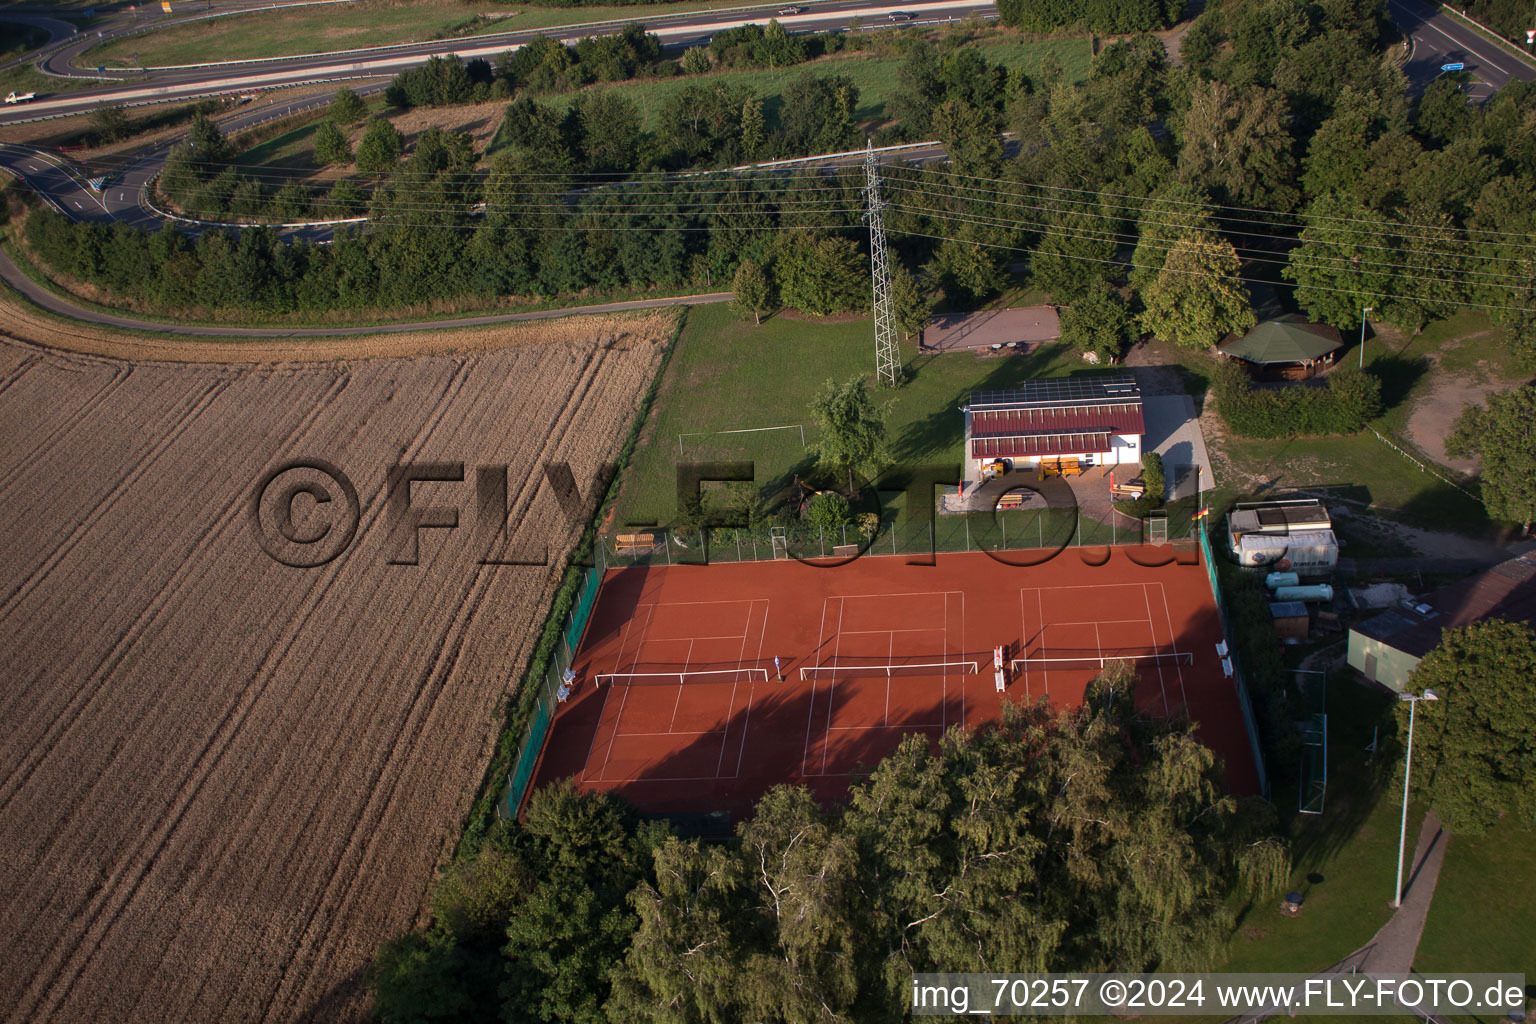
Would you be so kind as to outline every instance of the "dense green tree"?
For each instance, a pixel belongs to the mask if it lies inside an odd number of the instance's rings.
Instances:
[[[1258,88],[1235,90],[1221,82],[1213,82],[1195,90],[1180,129],[1179,172],[1184,181],[1209,188],[1230,204],[1288,211],[1294,208],[1299,193],[1295,186],[1296,170],[1292,151],[1294,143],[1288,128],[1289,115],[1283,95],[1274,90]]]
[[[1138,240],[1132,255],[1131,283],[1138,291],[1145,290],[1156,280],[1173,245],[1180,239],[1200,231],[1216,237],[1219,233],[1215,210],[1203,188],[1177,181],[1169,181],[1152,193],[1144,203],[1138,223]]]
[[[782,303],[809,315],[822,316],[863,307],[870,301],[867,265],[852,240],[803,229],[780,238],[774,263],[774,277],[777,282]]]
[[[1426,88],[1415,109],[1413,119],[1415,131],[1429,146],[1440,147],[1470,134],[1476,127],[1476,118],[1462,90],[1462,83],[1452,78],[1439,77]]]
[[[1209,348],[1229,333],[1245,330],[1257,322],[1240,276],[1241,265],[1231,244],[1201,232],[1181,240],[1173,247],[1155,281],[1142,293],[1146,308],[1139,319],[1142,329],[1176,344],[1197,349]]]
[[[731,308],[744,318],[751,315],[755,324],[760,324],[762,314],[771,310],[771,288],[765,271],[756,261],[749,258],[741,262],[732,280],[733,298]]]
[[[1062,340],[1084,353],[1092,353],[1099,362],[1110,362],[1118,359],[1127,344],[1132,327],[1132,317],[1123,299],[1117,291],[1100,281],[1085,290],[1079,298],[1061,311],[1061,324]]]
[[[1384,223],[1356,201],[1334,193],[1325,193],[1309,204],[1305,217],[1307,225],[1300,234],[1301,245],[1292,250],[1282,274],[1296,284],[1296,300],[1312,319],[1343,328],[1359,325],[1364,308],[1383,306],[1394,285],[1392,269],[1394,246]]]
[[[127,137],[132,132],[132,125],[125,109],[119,105],[102,104],[96,107],[91,116],[92,131],[100,142],[115,142]]]
[[[923,291],[910,271],[898,261],[893,261],[890,275],[892,307],[897,329],[907,338],[920,337],[932,318],[933,302]]]
[[[765,123],[761,98],[751,94],[743,99],[740,124],[741,153],[749,159],[756,157],[765,140]]]
[[[1369,165],[1368,148],[1379,137],[1381,128],[1375,98],[1346,87],[1338,96],[1333,115],[1319,127],[1308,146],[1301,181],[1308,196],[1315,197],[1327,192],[1355,194]]]
[[[889,461],[885,423],[886,411],[876,405],[862,376],[855,376],[841,383],[829,379],[811,401],[811,412],[820,432],[819,438],[810,446],[820,469],[847,476],[849,494],[857,492],[853,472],[863,469],[872,479]]]
[[[838,493],[828,491],[817,494],[807,505],[805,515],[809,524],[829,536],[834,535],[853,520],[847,498]]]
[[[1003,153],[997,134],[996,117],[992,112],[970,105],[958,98],[945,101],[932,112],[930,123],[934,134],[943,142],[951,170],[959,174],[989,178],[995,177],[1000,170]]]
[[[1414,690],[1434,689],[1439,700],[1416,704],[1412,779],[1419,794],[1430,801],[1447,828],[1458,834],[1480,834],[1505,814],[1513,814],[1526,829],[1536,826],[1536,686],[1536,637],[1526,623],[1493,619],[1443,631],[1439,644],[1414,669],[1410,682]],[[1399,708],[1400,725],[1406,733],[1407,707]]]
[[[628,172],[636,167],[641,148],[642,128],[640,110],[617,90],[601,90],[581,94],[574,106],[580,122],[582,155],[587,169],[600,172]]]
[[[188,133],[188,146],[194,158],[206,164],[219,163],[227,160],[230,154],[227,141],[215,122],[199,112],[194,117]]]
[[[313,136],[313,145],[316,162],[323,166],[347,163],[352,160],[351,145],[333,120],[325,120],[318,125]]]
[[[686,49],[680,62],[681,71],[686,74],[695,75],[707,73],[711,66],[708,48],[700,46],[696,46]]]
[[[1490,182],[1479,195],[1468,223],[1469,250],[1468,266],[1475,300],[1492,306],[1491,315],[1501,325],[1504,343],[1514,352],[1523,366],[1536,370],[1536,288],[1536,254],[1527,241],[1536,231],[1536,184],[1529,177],[1505,177]]]
[[[1030,267],[1033,282],[1052,296],[1053,301],[1070,305],[1084,296],[1095,286],[1118,274],[1121,267],[1116,259],[1117,241],[1111,223],[1098,210],[1072,203],[1049,216],[1040,242],[1031,254]]]
[[[328,114],[329,118],[338,124],[354,124],[361,120],[366,113],[366,104],[354,91],[347,87],[343,87],[338,90],[329,107]]]
[[[846,75],[822,75],[807,73],[790,81],[782,91],[783,104],[779,114],[785,147],[789,152],[811,154],[847,151],[857,143],[858,131],[853,115],[858,104],[859,90]]]
[[[1522,524],[1527,533],[1536,517],[1536,385],[1528,384],[1522,387],[1489,395],[1485,405],[1465,407],[1446,441],[1446,452],[1453,457],[1476,457],[1480,464],[1482,497],[1490,515]]]
[[[358,145],[356,156],[357,169],[360,173],[377,178],[387,175],[397,167],[403,147],[403,140],[398,130],[386,119],[375,117],[369,123]]]

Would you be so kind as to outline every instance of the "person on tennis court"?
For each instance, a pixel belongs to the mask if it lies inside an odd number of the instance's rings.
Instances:
[[[783,676],[781,664],[779,656],[774,656],[774,661],[776,676],[779,681],[783,681]]]

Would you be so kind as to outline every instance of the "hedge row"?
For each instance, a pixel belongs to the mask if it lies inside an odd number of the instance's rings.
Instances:
[[[1356,433],[1381,413],[1380,380],[1373,375],[1345,365],[1330,372],[1325,387],[1299,385],[1277,388],[1255,389],[1247,372],[1237,362],[1225,361],[1216,370],[1213,385],[1222,417],[1237,435],[1255,438],[1278,438],[1299,436]]]

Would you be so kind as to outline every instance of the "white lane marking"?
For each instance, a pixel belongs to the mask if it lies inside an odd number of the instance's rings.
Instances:
[[[76,200],[72,202],[76,209],[82,209],[81,204]]]
[[[1462,41],[1455,38],[1428,20],[1429,16],[1421,15],[1415,15],[1420,17],[1422,26],[1433,30],[1441,35],[1455,46],[1465,50],[1473,56],[1502,73],[1508,75],[1507,71]],[[1399,2],[1397,5],[1411,14],[1415,13]]]

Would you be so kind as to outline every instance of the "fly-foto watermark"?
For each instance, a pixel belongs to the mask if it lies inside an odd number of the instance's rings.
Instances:
[[[468,539],[480,565],[548,565],[549,546],[518,534],[509,521],[516,510],[510,505],[507,464],[481,464],[468,471],[464,462],[424,461],[398,464],[386,470],[381,506],[385,562],[391,565],[418,566],[422,530],[460,531],[466,502],[472,502],[473,516]],[[270,468],[254,485],[247,514],[257,544],[280,564],[312,569],[332,562],[354,542],[366,510],[351,479],[337,466],[323,459],[295,459]],[[878,491],[900,493],[911,520],[932,523],[939,488],[953,488],[961,475],[959,465],[901,466],[889,469],[874,486],[866,482],[856,491],[873,496]],[[569,462],[548,462],[521,482],[520,490],[548,488],[569,526],[580,523],[616,468],[610,464],[601,465],[584,500]],[[697,506],[705,483],[757,482],[754,462],[692,462],[676,464],[677,509]],[[980,549],[995,561],[1015,567],[1031,567],[1051,560],[1071,545],[1069,532],[1032,547]],[[1071,487],[1049,489],[1020,479],[1009,489],[1033,492],[1055,513],[1076,517],[1083,515]],[[854,552],[831,557],[789,549],[794,559],[819,568],[838,567],[870,552],[875,537],[855,535]],[[458,503],[445,503],[440,487],[431,500],[415,493],[414,484],[463,485],[473,476],[472,492],[460,492]],[[709,564],[709,530],[690,528],[702,538],[697,555],[682,564]],[[1163,553],[1147,565],[1193,562],[1192,553]],[[716,512],[708,525],[712,528],[740,528],[747,525]],[[908,558],[909,565],[933,565],[936,547]],[[1104,565],[1091,545],[1078,552],[1085,565]],[[655,520],[623,523],[621,528],[657,528]],[[1005,514],[994,506],[993,518]],[[1133,549],[1128,557],[1140,563]]]

